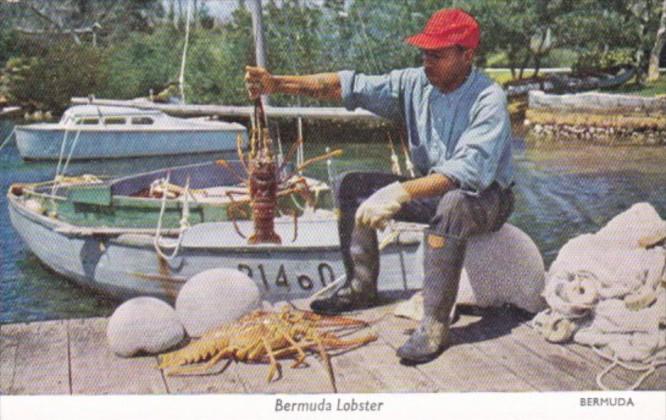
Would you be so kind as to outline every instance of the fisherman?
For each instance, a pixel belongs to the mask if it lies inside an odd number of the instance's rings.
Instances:
[[[385,174],[352,172],[344,175],[336,184],[337,203],[340,209],[339,234],[347,276],[346,283],[330,295],[313,301],[310,306],[315,312],[331,314],[368,307],[377,304],[377,279],[379,271],[379,256],[376,230],[385,228],[390,219],[428,224],[425,234],[423,297],[424,315],[419,327],[396,352],[404,364],[424,363],[436,358],[446,347],[452,309],[456,299],[467,241],[471,236],[497,230],[505,223],[513,208],[513,169],[511,145],[511,129],[505,94],[501,88],[473,66],[474,55],[480,39],[479,25],[473,17],[459,9],[442,9],[431,16],[422,33],[407,38],[406,42],[420,49],[423,66],[392,71],[386,75],[372,76],[350,71],[299,76],[276,76],[259,67],[246,67],[245,80],[251,96],[280,93],[312,96],[317,98],[337,100],[350,110],[360,107],[403,125],[407,133],[411,157],[421,176],[411,179]]]

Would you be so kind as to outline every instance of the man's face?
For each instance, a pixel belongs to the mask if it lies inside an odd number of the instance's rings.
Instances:
[[[466,49],[456,46],[452,46],[435,50],[421,49],[422,59],[426,75],[431,84],[444,91],[455,90],[465,79],[472,63],[474,50]]]

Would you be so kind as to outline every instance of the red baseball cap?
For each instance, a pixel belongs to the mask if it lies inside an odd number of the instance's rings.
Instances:
[[[467,48],[475,49],[479,45],[480,35],[479,25],[475,18],[460,9],[451,9],[447,8],[439,11],[432,15],[426,24],[422,32],[406,39],[406,42],[419,48],[424,49],[438,49],[458,45]]]

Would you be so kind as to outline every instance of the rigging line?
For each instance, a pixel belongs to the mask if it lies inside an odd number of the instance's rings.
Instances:
[[[186,63],[188,45],[189,45],[190,22],[191,20],[191,8],[192,0],[188,0],[187,11],[185,40],[183,50],[179,78],[179,88],[182,102],[186,103],[185,97],[184,86],[184,75]]]
[[[296,165],[297,167],[301,166],[304,160],[304,151],[303,130],[302,117],[298,115],[297,122],[297,138],[298,146],[296,160]],[[293,74],[298,74],[298,69],[295,63],[293,46],[295,43],[297,48],[301,49],[303,53],[307,53],[304,48],[298,41],[293,43],[288,43],[288,50],[289,52],[287,60],[289,66]],[[298,107],[302,107],[302,100],[299,94],[296,98]],[[269,27],[268,31],[273,31],[274,33],[279,35],[280,32],[270,27]]]
[[[356,13],[356,17],[361,27],[361,34],[365,41],[367,48],[363,47],[363,44],[361,44],[361,50],[367,50],[367,54],[363,54],[366,61],[370,64],[368,57],[372,60],[372,65],[369,66],[371,71],[375,73],[379,74],[381,68],[378,61],[369,45],[370,45],[370,39],[367,32],[367,28],[358,10]]]
[[[2,150],[5,146],[5,145],[9,143],[10,140],[14,135],[16,131],[16,130],[15,126],[11,131],[10,133],[0,145],[0,150]]]

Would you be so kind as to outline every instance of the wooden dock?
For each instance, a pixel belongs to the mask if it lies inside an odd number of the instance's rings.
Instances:
[[[499,309],[461,316],[452,327],[452,346],[433,362],[415,367],[401,365],[394,350],[404,342],[410,329],[416,327],[417,321],[392,316],[393,303],[355,314],[361,318],[374,322],[371,329],[380,336],[378,340],[364,347],[334,355],[331,359],[338,391],[343,393],[448,392],[480,392],[485,391],[516,392],[597,390],[595,376],[609,364],[589,349],[576,345],[556,345],[548,343],[527,324],[527,318],[513,310]],[[309,356],[309,367],[291,368],[289,361],[282,361],[282,377],[267,384],[267,365],[232,363],[223,373],[204,376],[168,377],[156,368],[157,357],[119,358],[111,352],[106,342],[106,318],[91,318],[4,325],[0,326],[0,392],[5,395],[64,394],[197,394],[220,393],[329,393],[333,391],[325,370],[316,357]],[[619,389],[628,388],[639,374],[618,369],[606,378],[606,384]],[[666,367],[661,367],[641,385],[640,390],[666,390]],[[368,334],[367,329],[356,334]]]

